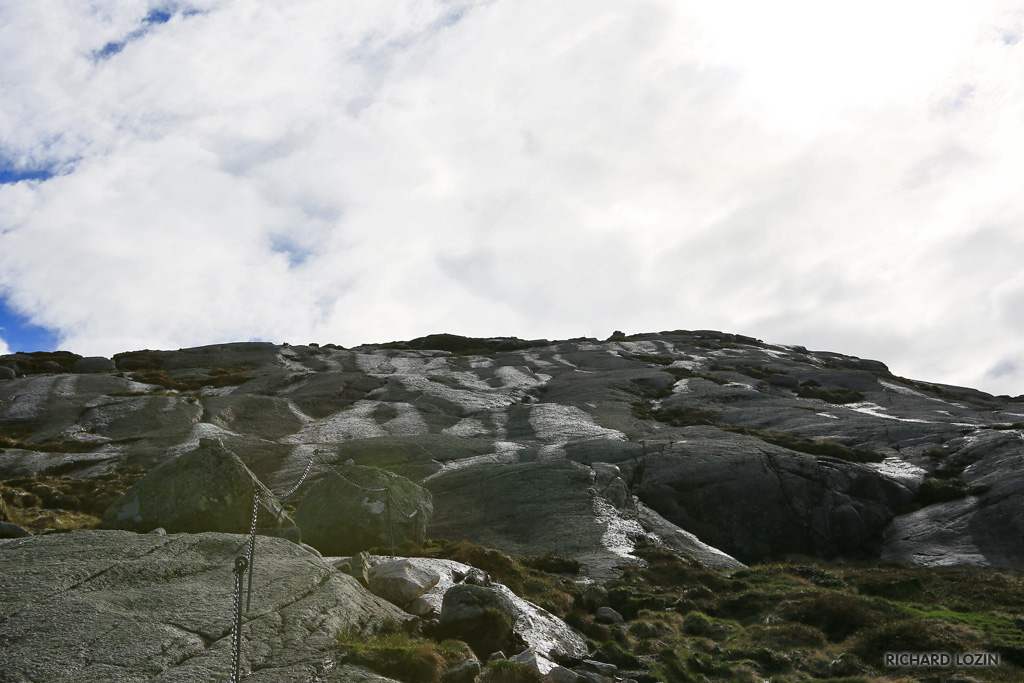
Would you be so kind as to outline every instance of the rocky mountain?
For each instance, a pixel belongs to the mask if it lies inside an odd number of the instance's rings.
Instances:
[[[84,514],[94,522],[83,525],[146,531],[171,517],[145,517],[146,501],[163,491],[186,491],[202,510],[242,505],[236,522],[206,531],[242,533],[251,489],[264,491],[264,516],[295,529],[316,548],[263,538],[279,557],[271,563],[300,562],[308,585],[281,603],[260,627],[273,643],[322,638],[326,620],[360,628],[366,619],[327,609],[359,587],[340,583],[304,553],[342,553],[328,539],[341,533],[321,521],[377,514],[378,529],[366,532],[365,546],[405,540],[462,539],[522,555],[569,557],[581,564],[583,577],[603,581],[643,564],[636,547],[666,546],[717,570],[788,558],[874,558],[927,566],[1024,566],[1024,400],[893,376],[882,362],[779,345],[735,334],[691,330],[558,341],[438,336],[347,349],[334,346],[233,343],[172,351],[132,351],[111,358],[82,358],[71,353],[19,353],[0,357],[0,523],[8,536],[61,528],[61,515]],[[49,604],[70,600],[92,614],[98,580],[83,593],[83,582],[131,571],[164,572],[157,569],[208,544],[206,555],[228,559],[242,536],[149,536],[124,532],[79,532],[77,542],[96,557],[63,570],[41,598],[27,602],[11,592],[1,602],[0,635],[6,642],[29,642],[9,629],[30,629]],[[221,617],[158,621],[151,644],[186,679],[208,653],[227,647]],[[64,535],[0,542],[0,564],[38,563]],[[218,497],[229,475],[202,473],[187,462],[215,461],[230,473],[232,484],[241,493]],[[137,600],[126,597],[118,605],[111,630],[137,620]],[[187,585],[214,565],[183,564],[174,580]],[[317,659],[308,647],[287,650],[296,671]],[[344,496],[357,507],[336,508],[324,491],[350,486]],[[115,563],[99,551],[112,543],[132,559]],[[132,498],[112,499],[145,473]],[[184,493],[161,503],[181,507]],[[104,664],[82,660],[82,672]],[[60,557],[75,557],[76,549],[61,548]]]
[[[794,553],[815,556],[878,556],[928,565],[968,563],[1024,566],[1024,497],[1024,400],[893,376],[883,363],[711,331],[677,331],[557,342],[432,336],[406,342],[351,348],[241,343],[168,351],[136,351],[105,359],[41,353],[0,356],[9,378],[0,383],[0,480],[54,473],[88,478],[136,467],[148,469],[197,447],[200,438],[218,439],[274,491],[285,490],[297,481],[315,448],[321,456],[297,495],[299,499],[336,465],[351,461],[400,473],[427,488],[435,501],[430,536],[476,540],[514,552],[553,552],[582,559],[598,574],[626,561],[635,538],[654,533],[729,565],[728,555],[748,564]]]

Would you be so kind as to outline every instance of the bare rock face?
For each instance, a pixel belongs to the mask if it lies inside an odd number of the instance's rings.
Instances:
[[[437,510],[432,525],[433,533],[443,538],[463,538],[518,554],[553,554],[576,559],[584,564],[588,577],[603,580],[638,562],[630,553],[638,540],[652,538],[686,552],[707,548],[694,537],[685,538],[685,533],[666,520],[659,518],[661,535],[651,535],[655,514],[641,512],[617,466],[607,463],[584,465],[566,459],[512,464],[480,464],[439,474],[425,482],[433,494]],[[723,566],[739,568],[745,565],[712,547],[707,554]]]
[[[352,555],[369,548],[407,541],[423,542],[433,510],[431,493],[406,478],[379,468],[348,465],[320,480],[306,493],[295,512],[295,519],[301,528],[304,541],[326,555],[339,556]]]
[[[234,558],[243,552],[245,536],[222,534],[141,535],[120,531],[85,531],[12,540],[0,545],[0,670],[4,680],[44,683],[95,683],[101,681],[189,682],[228,679],[231,660],[231,634],[234,612]],[[372,633],[387,621],[400,622],[408,617],[296,544],[279,538],[257,538],[251,609],[243,616],[241,670],[246,681],[377,681],[381,678],[334,665],[337,633]]]
[[[296,526],[273,495],[234,454],[224,449],[217,441],[203,440],[198,448],[155,468],[112,504],[104,514],[103,521],[107,528],[131,530],[146,533],[160,526],[170,533],[214,531],[243,534],[250,532],[254,495],[257,489],[261,493],[256,527],[270,529]]]
[[[437,573],[419,568],[407,560],[396,560],[374,566],[368,570],[367,577],[369,588],[373,593],[399,606],[404,607],[418,598],[439,582],[440,577]]]
[[[287,491],[299,479],[314,448],[329,461],[384,468],[434,493],[433,536],[479,540],[512,552],[569,554],[598,572],[619,572],[637,539],[659,540],[718,567],[790,553],[900,557],[927,563],[940,538],[963,549],[962,561],[1024,567],[1018,460],[1024,451],[1024,399],[896,377],[883,363],[708,330],[666,332],[566,340],[473,339],[449,335],[347,349],[332,345],[223,344],[173,351],[135,351],[114,356],[114,365],[64,352],[11,354],[0,361],[0,480],[48,473],[89,478],[138,466],[149,470],[196,449],[202,438],[217,438],[272,490]],[[418,537],[426,529],[410,523],[405,536],[393,518],[387,533],[374,533],[369,546]],[[333,474],[318,464],[293,498],[298,504]]]
[[[104,357],[97,356],[93,357],[84,357],[75,361],[72,366],[72,371],[76,373],[95,373],[112,372],[116,371],[116,365],[112,360]]]
[[[844,554],[869,554],[881,541],[883,530],[893,517],[893,510],[910,501],[913,495],[907,488],[889,481],[865,465],[828,461],[808,455],[801,455],[748,436],[729,434],[709,425],[683,429],[686,438],[665,453],[652,457],[638,494],[641,499],[671,521],[744,562],[763,561],[788,552],[831,557]]]

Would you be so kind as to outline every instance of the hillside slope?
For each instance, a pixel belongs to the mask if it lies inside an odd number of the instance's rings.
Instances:
[[[724,568],[797,554],[824,557],[880,557],[927,565],[967,564],[1024,566],[1024,467],[1024,401],[893,376],[881,362],[764,343],[744,336],[708,331],[679,331],[557,342],[434,336],[406,342],[352,348],[241,343],[168,351],[137,351],[105,359],[82,359],[71,354],[16,354],[0,358],[0,438],[0,481],[24,480],[40,474],[101,479],[150,467],[196,447],[200,438],[219,439],[275,491],[287,490],[298,479],[315,448],[327,463],[377,465],[410,477],[427,487],[435,497],[430,536],[476,540],[513,552],[554,552],[582,559],[597,576],[629,563],[636,540],[652,535]],[[300,498],[328,470],[318,465],[297,494]]]

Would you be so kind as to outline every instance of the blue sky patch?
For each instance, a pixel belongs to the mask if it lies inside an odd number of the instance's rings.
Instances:
[[[53,168],[31,168],[19,169],[0,161],[0,185],[11,184],[27,180],[47,180],[54,176],[55,172]]]
[[[167,9],[153,9],[143,20],[143,24],[160,24],[168,22],[172,18],[174,14],[173,10],[168,11]]]
[[[93,52],[94,61],[101,61],[110,58],[124,50],[128,44],[145,36],[154,26],[166,23],[178,13],[179,9],[175,4],[151,10],[141,21],[141,26],[131,32],[121,40],[108,42],[100,50]],[[187,17],[202,13],[200,11],[191,9],[180,12],[183,17]]]
[[[57,350],[59,339],[56,333],[46,328],[32,324],[25,317],[13,312],[4,299],[0,298],[0,336],[6,343],[12,353],[17,352],[52,351]]]

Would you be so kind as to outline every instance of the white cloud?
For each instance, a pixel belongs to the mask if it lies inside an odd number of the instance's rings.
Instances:
[[[1021,287],[1013,257],[1024,216],[1017,179],[1024,174],[1023,16],[1010,2],[960,3],[938,12],[932,3],[861,3],[847,10],[820,3],[534,2],[291,2],[203,0],[163,24],[140,25],[154,3],[125,1],[107,6],[57,1],[0,4],[0,159],[65,172],[49,181],[0,185],[0,286],[32,321],[58,330],[65,348],[88,354],[254,338],[357,344],[444,331],[554,338],[611,332],[710,327],[885,360],[900,374],[1024,394]],[[97,58],[104,45],[131,37],[118,54]]]
[[[11,350],[5,340],[0,336],[0,356],[10,354]]]

